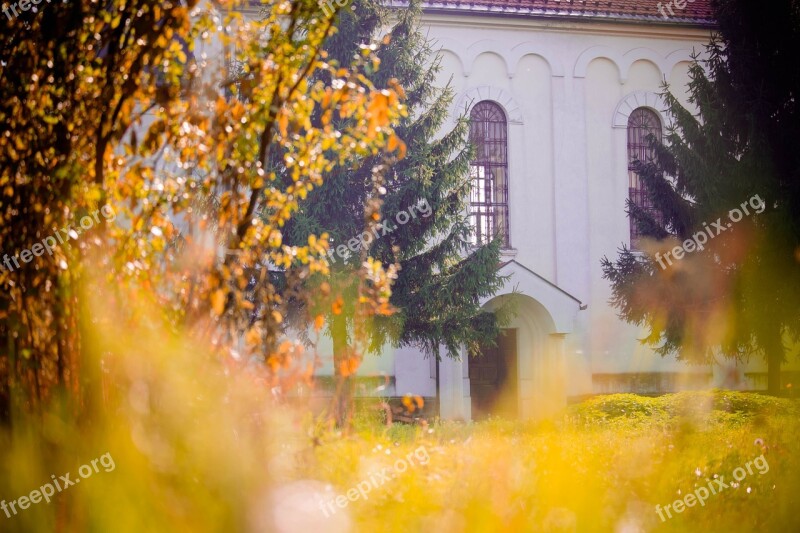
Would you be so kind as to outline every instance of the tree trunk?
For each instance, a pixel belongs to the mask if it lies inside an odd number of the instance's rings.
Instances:
[[[346,376],[342,374],[343,364],[349,356],[349,352],[346,317],[342,314],[332,316],[331,329],[333,344],[334,375],[335,389],[333,405],[333,416],[337,427],[346,427],[351,413],[352,395],[352,376]]]
[[[10,328],[5,329],[7,344],[7,369],[6,383],[0,385],[0,427],[5,425],[10,426],[12,422],[12,416],[14,413],[14,402],[16,398],[15,382],[16,362],[15,354],[16,348]]]
[[[776,395],[780,393],[781,389],[781,381],[780,377],[781,367],[784,357],[784,352],[781,332],[781,328],[777,328],[777,331],[773,332],[764,347],[766,352],[767,370],[767,390],[769,394]]]

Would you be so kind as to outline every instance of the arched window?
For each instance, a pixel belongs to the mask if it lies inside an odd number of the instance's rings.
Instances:
[[[471,189],[470,200],[470,221],[474,229],[473,244],[483,244],[490,241],[496,235],[501,235],[504,249],[509,247],[508,198],[507,120],[500,106],[492,102],[483,101],[476,104],[471,111],[470,140],[475,150],[474,158],[470,166]]]
[[[658,115],[653,111],[647,108],[637,108],[629,115],[627,130],[627,142],[629,183],[629,197],[632,203],[648,211],[657,221],[661,220],[661,215],[651,202],[643,184],[633,168],[633,163],[638,160],[643,162],[652,161],[654,156],[653,152],[648,141],[648,135],[652,134],[659,143],[662,137],[662,126]],[[631,216],[630,225],[630,242],[633,249],[637,249],[637,241],[641,236],[634,221]]]

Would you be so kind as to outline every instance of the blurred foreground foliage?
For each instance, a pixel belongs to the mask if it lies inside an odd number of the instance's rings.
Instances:
[[[43,501],[8,517],[0,513],[1,531],[268,531],[278,507],[270,504],[270,487],[308,451],[311,440],[301,432],[301,411],[277,400],[257,369],[233,366],[213,355],[206,344],[169,330],[155,320],[130,321],[125,317],[132,312],[139,316],[158,316],[149,297],[133,296],[122,310],[113,306],[109,286],[99,281],[85,300],[96,311],[92,332],[82,339],[91,357],[84,361],[89,368],[101,367],[93,354],[102,354],[102,371],[84,392],[90,399],[78,417],[58,395],[43,416],[17,419],[13,426],[0,426],[0,500],[12,501],[69,472],[75,482],[79,467],[106,453],[112,457],[116,467],[110,472],[102,470],[55,495],[49,504]]]
[[[256,365],[276,397],[310,381],[315,361],[303,361],[304,347],[284,339],[288,301],[303,302],[318,295],[300,287],[300,280],[327,273],[327,235],[310,235],[306,242],[289,246],[283,242],[282,228],[298,209],[298,202],[322,182],[324,174],[353,160],[372,156],[378,175],[396,158],[390,147],[399,145],[391,126],[405,114],[400,87],[375,87],[363,73],[379,63],[367,43],[349,66],[327,61],[321,45],[333,30],[333,20],[314,0],[265,1],[258,21],[243,16],[238,1],[209,2],[75,1],[44,4],[3,26],[0,70],[0,250],[14,258],[62,228],[76,227],[54,251],[0,270],[0,423],[45,410],[48,402],[59,396],[71,411],[92,413],[97,376],[117,351],[110,345],[101,354],[84,342],[104,316],[101,310],[87,303],[95,285],[114,280],[102,295],[120,321],[130,326],[160,322],[169,334],[181,334],[230,366]],[[392,272],[371,261],[358,270],[358,311],[363,318],[387,311]],[[101,206],[112,208],[116,219],[81,231],[78,220]],[[126,303],[142,300],[152,304],[145,315]],[[319,331],[322,316],[304,318]],[[161,341],[140,349],[161,352]]]
[[[426,427],[397,426],[379,428],[375,414],[357,417],[358,437],[346,440],[337,439],[315,449],[315,460],[305,468],[306,477],[326,480],[332,488],[323,492],[323,499],[345,493],[369,477],[368,473],[388,466],[423,445],[431,459],[426,464],[411,467],[383,485],[318,523],[324,531],[421,531],[472,532],[507,531],[577,532],[640,531],[712,532],[733,531],[796,531],[800,525],[794,503],[800,480],[798,401],[740,392],[712,391],[671,394],[655,398],[624,394],[597,397],[570,407],[560,421],[524,422],[496,419],[467,424],[445,421]],[[662,523],[654,508],[658,503],[663,508],[719,475],[730,485],[732,471],[763,454],[770,470],[749,475],[738,484],[709,497],[704,506],[694,505]]]
[[[0,432],[0,497],[8,501],[30,493],[55,475],[62,475],[108,452],[117,466],[112,472],[101,472],[56,495],[50,504],[38,503],[10,518],[0,516],[3,531],[245,531],[256,532],[443,531],[448,532],[545,531],[795,531],[800,523],[793,504],[800,485],[798,401],[734,392],[691,392],[652,398],[623,394],[595,398],[569,408],[562,418],[542,423],[491,419],[481,423],[435,422],[429,424],[383,426],[379,408],[357,412],[354,433],[344,436],[285,401],[278,410],[253,372],[228,368],[212,357],[199,357],[202,347],[152,326],[129,327],[99,301],[94,304],[107,311],[89,342],[102,350],[113,345],[115,354],[108,367],[109,387],[98,390],[110,408],[93,414],[90,427],[63,411],[53,410],[38,423],[26,422]],[[763,454],[770,468],[763,474],[756,473],[663,523],[654,512],[719,475],[730,485],[732,471]],[[377,476],[377,471],[392,475],[341,508],[324,506]],[[140,346],[158,342],[159,354],[144,353]]]

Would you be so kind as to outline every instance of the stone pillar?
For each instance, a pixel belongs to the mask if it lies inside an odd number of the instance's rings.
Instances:
[[[468,371],[468,364],[466,360],[466,350],[462,348],[459,361],[443,355],[440,365],[440,388],[441,418],[446,419],[452,419],[471,420],[471,402]]]
[[[548,336],[546,352],[542,369],[547,384],[543,394],[544,400],[540,413],[540,417],[547,418],[559,414],[566,406],[567,391],[566,380],[566,367],[565,344],[566,333],[553,333]]]
[[[553,116],[558,118],[554,123],[554,188],[556,252],[556,276],[554,282],[564,290],[587,302],[589,291],[589,242],[587,148],[585,105],[585,79],[571,77],[559,78],[553,77]]]

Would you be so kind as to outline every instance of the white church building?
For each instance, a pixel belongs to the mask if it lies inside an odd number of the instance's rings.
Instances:
[[[765,368],[759,360],[739,367],[691,366],[658,355],[638,341],[646,332],[621,320],[607,302],[611,294],[609,283],[602,278],[601,258],[615,258],[621,245],[636,247],[636,234],[626,213],[626,199],[642,202],[641,188],[628,163],[643,154],[646,134],[664,132],[668,119],[659,95],[664,80],[684,104],[692,52],[703,52],[714,28],[710,0],[606,0],[438,0],[424,3],[423,27],[441,49],[443,67],[439,81],[443,87],[449,80],[456,93],[451,117],[469,112],[477,154],[471,170],[474,183],[470,208],[478,239],[499,231],[506,237],[499,273],[511,276],[504,289],[483,304],[489,309],[510,298],[517,313],[495,348],[481,358],[442,359],[440,363],[413,349],[388,349],[380,356],[366,356],[360,370],[362,395],[392,397],[415,394],[436,402],[442,417],[468,420],[493,412],[521,418],[540,418],[559,411],[571,400],[611,392],[659,393],[722,386],[747,389],[766,388]],[[332,356],[318,374],[333,374]],[[319,347],[322,354],[332,354],[329,343]],[[378,381],[387,384],[377,389],[368,384]]]

